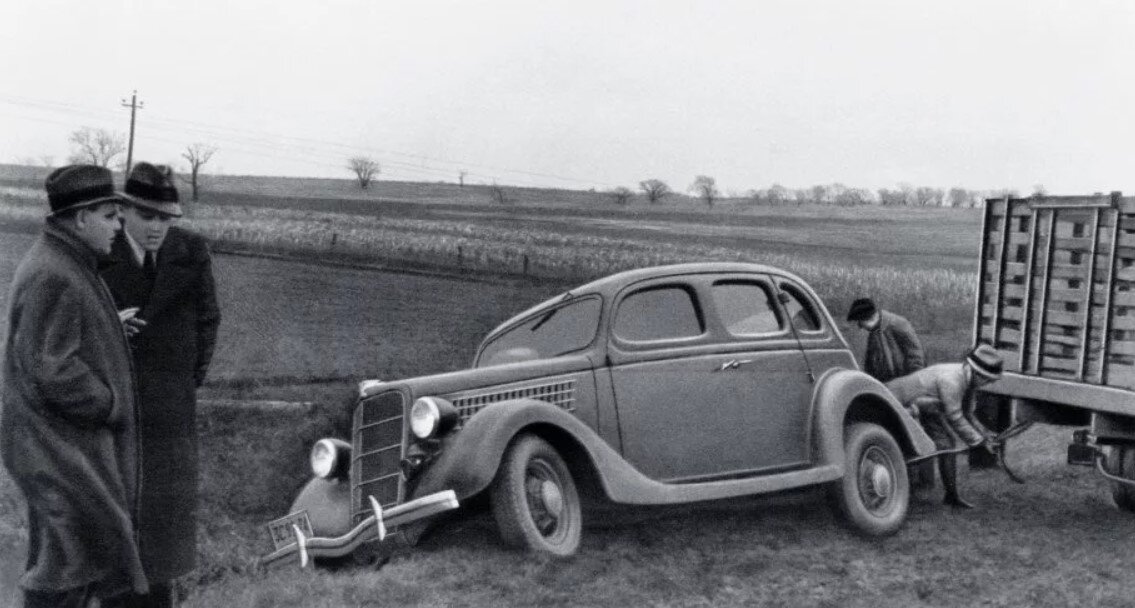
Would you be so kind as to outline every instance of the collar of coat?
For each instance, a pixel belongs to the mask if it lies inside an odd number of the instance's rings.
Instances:
[[[97,271],[99,262],[98,253],[65,228],[57,218],[48,218],[43,229],[45,237],[59,243],[74,257],[93,271]]]

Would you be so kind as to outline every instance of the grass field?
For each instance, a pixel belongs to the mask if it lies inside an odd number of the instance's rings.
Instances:
[[[682,509],[628,510],[586,533],[581,554],[564,561],[507,551],[497,543],[490,520],[476,510],[446,523],[415,552],[397,556],[382,569],[300,572],[287,568],[264,572],[252,566],[253,558],[269,549],[262,523],[282,513],[305,475],[308,443],[322,434],[343,430],[347,396],[354,381],[366,377],[396,378],[466,366],[480,335],[509,315],[580,281],[621,268],[673,261],[750,258],[794,269],[817,289],[839,319],[853,297],[869,294],[913,320],[935,360],[955,358],[969,341],[979,218],[973,211],[912,209],[766,208],[727,203],[709,211],[678,201],[659,210],[636,205],[621,210],[587,193],[555,193],[502,207],[448,185],[389,185],[365,196],[341,192],[340,181],[233,180],[191,211],[185,222],[231,248],[467,274],[480,280],[389,273],[259,257],[217,256],[216,269],[225,319],[206,398],[274,398],[311,402],[312,406],[276,408],[204,407],[200,417],[204,455],[199,569],[185,584],[189,606],[541,605],[998,606],[1131,605],[1126,574],[1135,568],[1130,546],[1135,520],[1112,507],[1097,475],[1061,464],[1068,431],[1041,427],[1020,437],[1013,456],[1034,483],[1017,487],[995,471],[974,472],[966,486],[981,509],[962,515],[939,506],[935,493],[916,500],[908,526],[895,538],[869,542],[840,529],[816,492]],[[27,182],[9,181],[0,188],[0,224],[17,233],[0,231],[0,281],[7,282],[46,206]],[[22,512],[9,479],[0,477],[0,585],[20,568]],[[502,279],[501,272],[521,273],[528,255],[528,276]],[[844,331],[860,352],[862,332]]]

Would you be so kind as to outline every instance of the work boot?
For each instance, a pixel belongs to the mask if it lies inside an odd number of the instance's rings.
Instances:
[[[945,490],[944,504],[950,505],[952,507],[963,509],[973,509],[974,505],[961,497],[958,488],[957,480],[958,474],[958,463],[956,454],[939,456],[938,460],[939,470]]]

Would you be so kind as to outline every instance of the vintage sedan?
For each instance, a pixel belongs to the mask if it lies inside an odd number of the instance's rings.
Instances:
[[[861,371],[826,308],[802,279],[773,267],[739,263],[696,263],[627,271],[583,285],[521,313],[493,330],[478,348],[471,370],[393,381],[361,383],[350,441],[323,438],[311,450],[314,476],[295,499],[290,515],[269,524],[278,548],[264,559],[271,562],[297,556],[300,562],[347,555],[364,543],[372,546],[390,533],[412,542],[432,517],[478,495],[486,498],[505,544],[560,555],[572,554],[579,545],[585,516],[593,505],[668,505],[782,491],[808,486],[824,485],[837,512],[850,527],[868,535],[893,534],[905,522],[910,495],[906,462],[933,454],[934,444],[885,387]]]

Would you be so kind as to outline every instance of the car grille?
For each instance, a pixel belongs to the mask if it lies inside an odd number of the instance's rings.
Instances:
[[[401,392],[391,391],[367,399],[361,402],[354,414],[350,476],[352,492],[352,519],[356,522],[366,517],[370,510],[368,496],[373,495],[384,508],[403,502],[405,489],[400,464],[404,456],[405,414],[405,397]]]
[[[520,398],[530,398],[548,402],[569,412],[574,410],[575,394],[575,379],[565,379],[526,386],[498,387],[489,392],[460,393],[452,396],[451,402],[458,411],[460,420],[462,424],[485,406],[502,401]]]

